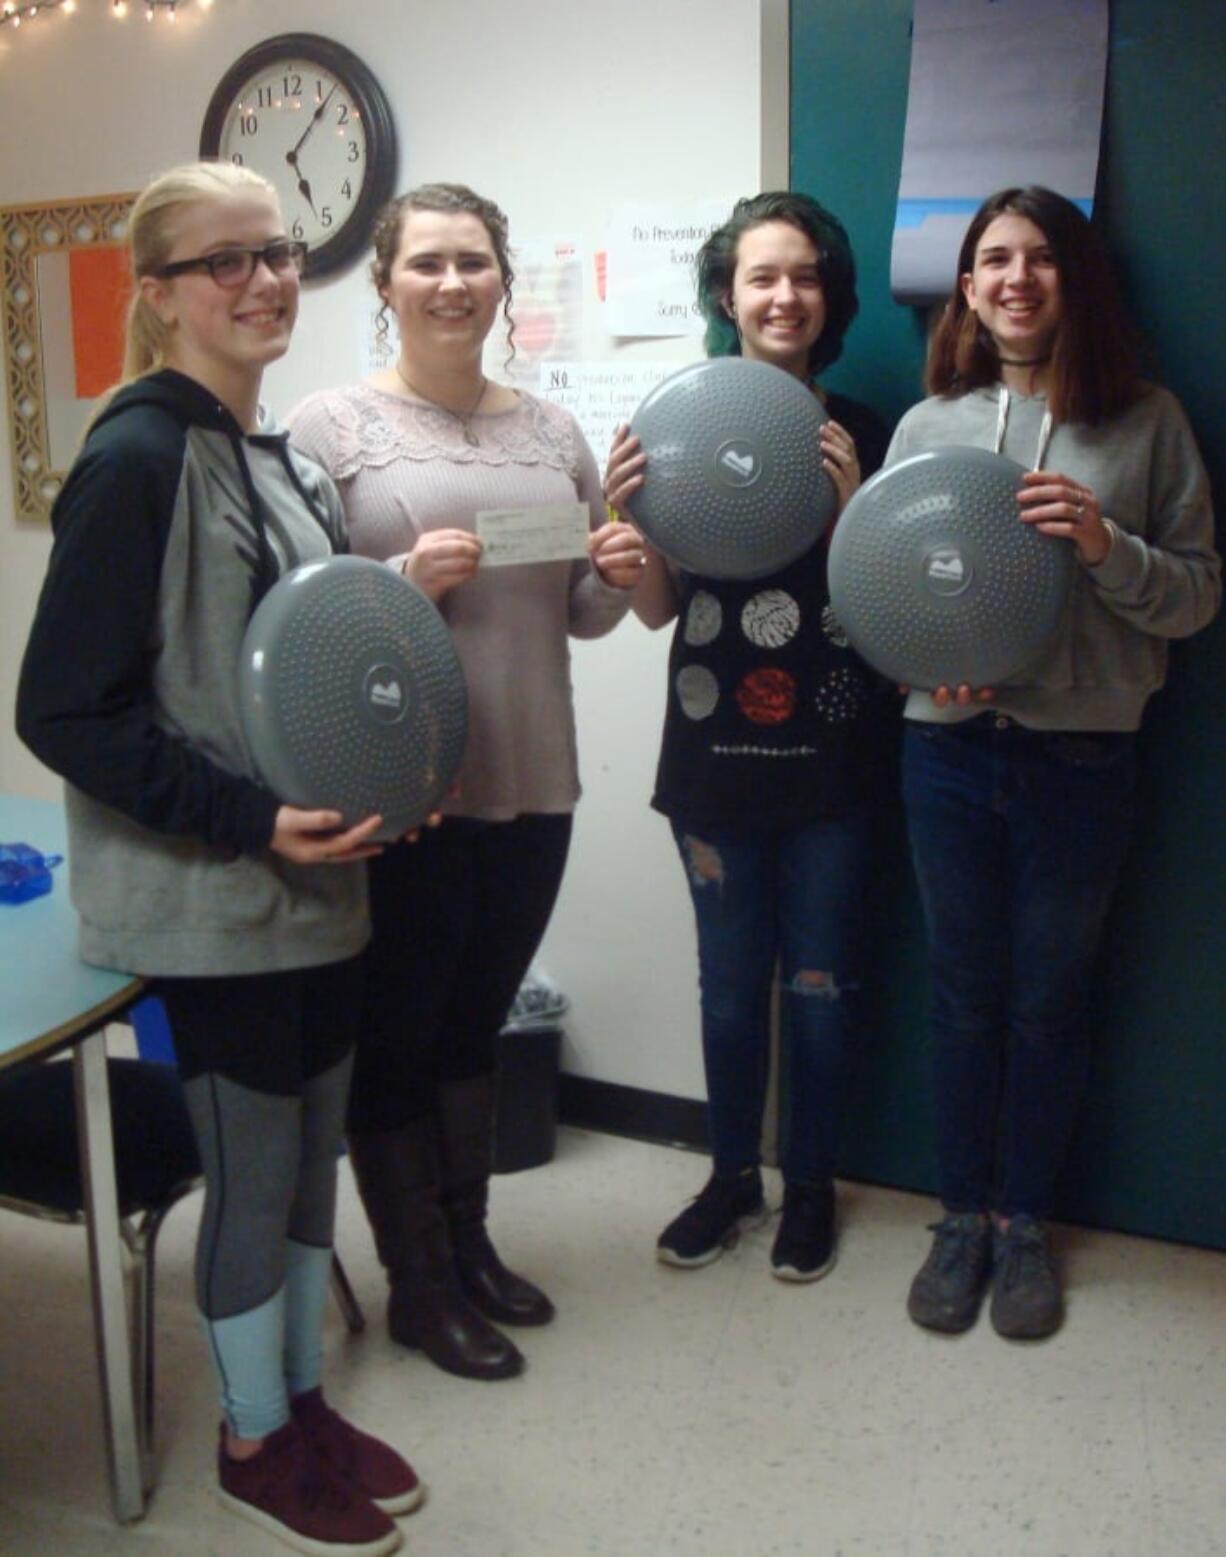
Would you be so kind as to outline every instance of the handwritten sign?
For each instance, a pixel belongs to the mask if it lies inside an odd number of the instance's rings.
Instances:
[[[639,403],[657,384],[685,364],[659,362],[637,363],[559,362],[542,365],[540,373],[539,392],[542,398],[564,406],[576,417],[598,464],[603,467],[618,425],[629,422]]]
[[[617,336],[677,336],[702,334],[703,320],[696,301],[695,262],[699,248],[712,231],[728,219],[734,200],[721,198],[684,206],[626,204],[616,210],[610,224],[607,254],[605,321],[610,334]]]

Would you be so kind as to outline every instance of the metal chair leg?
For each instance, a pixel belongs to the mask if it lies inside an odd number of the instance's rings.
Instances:
[[[331,1287],[339,1308],[350,1332],[355,1334],[363,1332],[366,1323],[363,1311],[355,1295],[339,1256],[334,1249],[331,1264]]]

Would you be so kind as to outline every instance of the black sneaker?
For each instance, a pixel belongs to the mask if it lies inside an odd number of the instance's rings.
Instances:
[[[974,1324],[989,1276],[991,1263],[991,1228],[987,1217],[975,1213],[947,1214],[941,1221],[929,1226],[935,1235],[931,1251],[911,1284],[907,1305],[909,1317],[919,1326],[947,1333],[960,1333]]]
[[[990,1313],[993,1328],[1004,1338],[1032,1340],[1047,1337],[1059,1329],[1063,1318],[1063,1303],[1061,1285],[1051,1253],[1045,1227],[1027,1213],[1012,1216],[1007,1229],[996,1227],[993,1232],[994,1290]]]
[[[782,1280],[797,1282],[815,1281],[829,1272],[836,1262],[835,1231],[835,1201],[833,1181],[826,1180],[813,1184],[785,1183],[782,1215],[771,1253],[771,1274]]]
[[[732,1177],[711,1176],[704,1188],[685,1210],[666,1227],[657,1242],[657,1258],[665,1263],[684,1268],[703,1266],[713,1261],[737,1242],[742,1222],[758,1220],[764,1215],[763,1189],[760,1171],[754,1168]]]

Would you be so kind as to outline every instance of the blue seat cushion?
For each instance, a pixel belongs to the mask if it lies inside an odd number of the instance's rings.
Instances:
[[[59,1212],[80,1213],[83,1202],[71,1063],[54,1062],[35,1065],[0,1078],[0,1192]],[[174,1067],[135,1059],[108,1059],[120,1215],[127,1216],[164,1202],[176,1185],[200,1175],[201,1167],[179,1077]]]

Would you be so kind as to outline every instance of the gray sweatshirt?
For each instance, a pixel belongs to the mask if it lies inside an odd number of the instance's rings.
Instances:
[[[1211,621],[1220,603],[1221,583],[1208,480],[1184,413],[1171,393],[1147,384],[1135,404],[1099,426],[1055,425],[1042,468],[1068,476],[1093,491],[1115,536],[1109,554],[1098,567],[1079,566],[1062,628],[1039,658],[1011,683],[997,686],[993,707],[1037,729],[1126,731],[1138,728],[1146,701],[1165,681],[1168,639],[1190,636]],[[952,445],[994,447],[1000,391],[994,386],[953,398],[933,397],[912,408],[900,421],[886,457],[886,468],[914,454]],[[1002,452],[1029,470],[1034,465],[1047,398],[1012,395]],[[954,723],[983,711],[980,706],[936,708],[928,692],[911,691],[905,708],[908,719]]]
[[[287,448],[286,435],[270,427],[249,436],[200,384],[167,369],[136,381],[117,394],[94,425],[53,509],[54,548],[23,663],[17,707],[18,732],[38,757],[66,779],[72,897],[81,919],[80,953],[87,962],[146,975],[205,976],[272,972],[336,962],[358,954],[369,935],[364,866],[296,865],[268,849],[279,802],[256,777],[238,717],[237,672],[241,641],[253,607],[284,570],[345,548],[338,494],[318,466]]]

